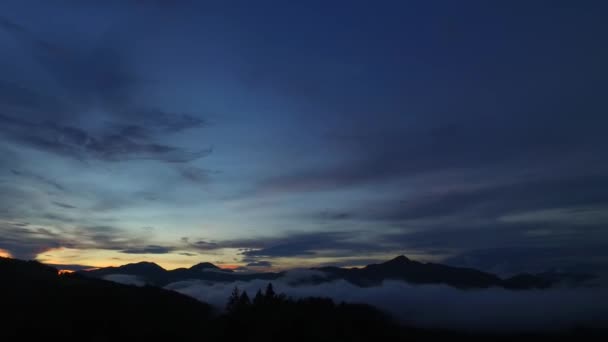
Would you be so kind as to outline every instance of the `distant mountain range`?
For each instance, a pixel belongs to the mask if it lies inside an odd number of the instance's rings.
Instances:
[[[368,287],[380,285],[384,280],[399,280],[414,284],[443,284],[462,289],[479,289],[493,287],[499,287],[516,290],[549,288],[565,280],[570,284],[582,284],[594,276],[551,272],[535,274],[521,274],[506,278],[501,278],[493,274],[469,268],[454,267],[446,265],[433,263],[423,263],[411,260],[402,255],[383,263],[370,265],[360,268],[323,267],[310,269],[318,272],[308,278],[301,279],[291,285],[317,284],[337,280],[344,280],[361,287]],[[244,273],[221,268],[208,262],[200,263],[189,268],[181,268],[173,270],[166,270],[156,264],[147,262],[142,262],[118,267],[111,267],[79,272],[85,276],[99,278],[105,278],[111,275],[130,275],[145,283],[161,287],[178,281],[199,280],[212,283],[217,282],[247,281],[256,279],[267,280],[273,280],[284,276],[286,272]]]

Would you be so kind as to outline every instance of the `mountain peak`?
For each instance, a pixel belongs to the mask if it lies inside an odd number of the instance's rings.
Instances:
[[[404,255],[400,255],[384,263],[387,264],[402,264],[411,262],[411,260],[405,256]]]
[[[121,266],[120,268],[129,269],[136,269],[152,271],[164,271],[164,268],[163,268],[157,264],[152,262],[147,262],[143,261],[143,262],[134,263]]]
[[[190,270],[194,270],[199,271],[213,269],[211,270],[216,270],[220,269],[219,267],[211,263],[207,262],[201,262],[191,267]]]

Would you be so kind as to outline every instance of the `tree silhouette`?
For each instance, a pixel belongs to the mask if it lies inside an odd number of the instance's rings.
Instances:
[[[264,296],[262,293],[261,289],[258,289],[258,290],[253,300],[253,305],[261,305],[264,301]]]
[[[272,283],[268,283],[265,294],[265,299],[269,301],[274,299],[276,295],[275,291],[274,291]]]
[[[246,307],[250,305],[251,303],[250,299],[246,291],[245,292],[244,290],[239,298],[238,305],[238,309],[241,309]]]
[[[230,312],[234,312],[238,307],[241,298],[239,290],[237,286],[235,286],[228,300],[226,307],[226,311]]]

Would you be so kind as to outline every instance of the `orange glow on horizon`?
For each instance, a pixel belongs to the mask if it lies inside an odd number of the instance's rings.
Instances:
[[[0,250],[0,257],[8,258],[12,258],[12,256],[7,250],[1,249]]]
[[[74,271],[72,270],[60,269],[59,271],[58,269],[58,274],[61,275],[74,273]]]
[[[210,260],[219,260],[215,264],[220,268],[234,269],[242,265],[231,262],[224,264],[220,260],[230,260],[239,255],[239,250],[231,248],[215,251],[214,254],[198,254],[196,258],[183,256],[178,253],[174,253],[158,255],[154,254],[126,254],[119,251],[98,249],[77,249],[65,248],[56,248],[45,251],[37,255],[36,260],[46,264],[53,265],[60,269],[64,268],[59,265],[81,265],[92,268],[118,267],[123,265],[145,261],[155,263],[167,270],[182,268],[188,268],[196,264]]]
[[[92,268],[87,268],[82,270],[85,271],[92,271],[97,270],[101,268],[105,268],[103,267],[94,267]]]
[[[229,264],[217,264],[217,266],[223,269],[227,269],[232,270],[237,269],[237,268],[242,266],[243,265]]]

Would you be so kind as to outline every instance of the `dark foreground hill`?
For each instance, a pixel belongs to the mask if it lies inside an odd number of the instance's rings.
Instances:
[[[109,340],[126,336],[153,337],[168,337],[184,339],[197,333],[198,329],[208,321],[211,316],[212,310],[210,306],[178,293],[155,287],[133,287],[102,280],[88,278],[73,274],[58,275],[57,269],[32,261],[23,261],[12,259],[0,258],[0,336],[38,336],[46,338],[53,336],[81,336],[87,340],[94,337],[102,337]]]
[[[506,335],[471,334],[408,327],[368,305],[336,303],[326,298],[311,298],[294,300],[273,292],[271,285],[251,299],[245,294],[237,294],[229,299],[226,312],[213,312],[210,306],[179,294],[154,287],[139,287],[122,285],[103,280],[88,278],[77,274],[59,275],[57,270],[39,263],[0,258],[0,303],[2,311],[0,318],[0,337],[1,341],[50,340],[121,341],[126,340],[193,341],[408,341],[446,339],[463,339],[467,341],[512,341],[603,340],[597,331],[577,331],[558,334]]]

